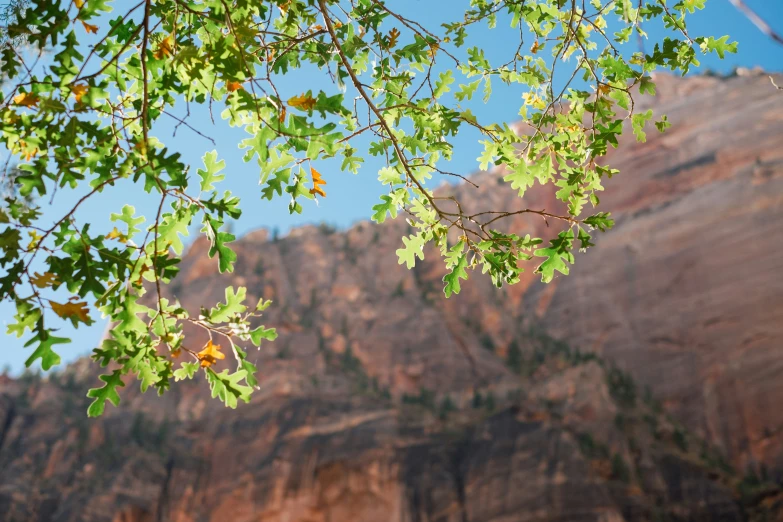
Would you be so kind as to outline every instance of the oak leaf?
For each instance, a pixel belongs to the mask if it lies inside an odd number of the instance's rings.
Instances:
[[[220,345],[215,344],[210,340],[202,351],[197,354],[201,367],[209,367],[214,364],[219,360],[225,359],[225,354],[222,354]]]
[[[82,84],[77,84],[72,86],[71,87],[71,91],[78,102],[81,102],[82,98],[89,90],[89,86]]]
[[[114,227],[107,235],[106,233],[105,239],[111,240],[112,239],[117,239],[121,243],[127,243],[127,237],[123,233],[119,231],[117,227]]]
[[[33,107],[37,105],[40,100],[38,96],[33,93],[21,93],[13,98],[14,103],[26,107]]]
[[[173,56],[174,50],[174,39],[173,35],[169,35],[160,42],[157,49],[154,54],[155,58],[160,60],[166,57]]]
[[[78,9],[80,9],[82,8],[84,4],[84,0],[74,0],[74,3]]]
[[[35,272],[33,277],[30,279],[30,283],[40,289],[55,285],[58,281],[57,276],[49,272],[45,272],[42,274]]]
[[[313,109],[316,103],[316,99],[309,93],[293,97],[288,100],[288,105],[305,111],[309,111]]]
[[[74,298],[63,304],[58,303],[54,301],[50,301],[50,305],[55,314],[64,319],[70,319],[75,324],[80,321],[88,325],[92,323],[87,306],[87,302],[81,302],[74,300],[79,298]]]
[[[314,195],[317,194],[322,197],[326,197],[326,193],[320,186],[327,184],[318,171],[311,167],[311,170],[313,182],[313,188],[309,192]]]
[[[245,89],[244,88],[241,82],[229,81],[226,85],[228,91],[230,92],[234,92],[241,89]]]
[[[88,22],[81,21],[82,24],[87,33],[96,34],[97,34],[98,30],[98,26],[90,24],[86,23]]]
[[[396,28],[392,28],[389,33],[388,38],[388,44],[387,48],[392,48],[396,46],[400,35],[400,31]]]
[[[530,50],[532,54],[536,54],[543,46],[544,45],[540,44],[538,40],[535,40]]]

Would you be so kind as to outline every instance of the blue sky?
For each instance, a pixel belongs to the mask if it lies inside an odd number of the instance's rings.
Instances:
[[[317,167],[327,181],[327,197],[320,200],[318,205],[308,202],[302,215],[289,215],[286,198],[279,198],[271,202],[260,199],[257,164],[245,164],[236,144],[247,136],[242,130],[229,128],[219,120],[214,127],[206,115],[197,115],[188,122],[216,141],[215,145],[182,126],[172,138],[173,121],[165,124],[154,133],[185,157],[193,165],[199,165],[201,156],[214,148],[226,162],[227,179],[223,186],[242,197],[243,216],[233,227],[237,236],[260,227],[275,228],[284,234],[293,227],[308,223],[326,222],[345,229],[356,221],[369,219],[372,206],[386,190],[377,182],[376,174],[381,165],[369,158],[358,175],[340,172],[338,164],[327,162]],[[713,55],[703,58],[701,70],[728,72],[737,66],[750,67],[759,66],[770,71],[783,71],[783,47],[768,39],[726,0],[708,0],[706,9],[691,17],[689,24],[690,34],[727,35],[739,42],[739,52],[720,61]],[[134,204],[138,212],[149,217],[154,216],[157,202],[127,182],[80,209],[77,218],[80,223],[89,222],[102,229],[108,225],[109,213],[118,211],[126,203]],[[437,29],[440,23],[458,18],[467,0],[393,0],[390,4],[399,11],[425,23],[430,29]],[[470,107],[482,122],[514,121],[523,90],[497,87],[489,104],[477,103]],[[29,352],[23,345],[25,340],[5,335],[5,325],[12,317],[13,307],[3,302],[0,306],[0,334],[4,341],[0,350],[0,368],[7,367],[15,374],[21,372]],[[100,321],[90,327],[77,330],[65,325],[59,334],[73,339],[71,345],[60,345],[64,363],[90,352],[100,339],[105,323]],[[477,168],[476,158],[481,151],[474,134],[456,137],[454,159],[443,169],[466,175]],[[284,78],[278,85],[285,98],[309,89],[329,88],[327,78],[307,73]],[[504,57],[515,50],[516,42],[508,43],[502,32],[481,30],[474,36],[490,56]],[[748,4],[778,31],[783,33],[783,0],[746,0]],[[60,192],[51,205],[45,205],[44,223],[53,222],[71,207],[78,196],[77,192]],[[656,27],[643,27],[655,42],[664,32]],[[0,151],[0,161],[5,161],[5,151]]]

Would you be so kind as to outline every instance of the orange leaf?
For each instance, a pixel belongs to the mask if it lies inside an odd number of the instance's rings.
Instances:
[[[49,286],[54,286],[58,281],[56,275],[49,272],[45,272],[44,274],[39,274],[38,272],[34,272],[34,277],[30,278],[30,282],[36,287],[41,289],[45,288]]]
[[[278,119],[280,123],[284,122],[286,117],[287,112],[285,107],[283,106],[279,116]]]
[[[82,97],[89,91],[89,86],[82,84],[78,84],[71,86],[71,90],[75,97],[77,102],[81,102]]]
[[[78,321],[83,322],[88,325],[92,323],[87,306],[87,302],[80,302],[72,300],[78,298],[73,298],[69,302],[62,304],[52,301],[50,301],[50,305],[53,311],[60,317],[66,319],[71,319],[74,324]]]
[[[392,48],[396,46],[400,35],[400,31],[396,28],[392,28],[389,33],[388,38],[388,47],[386,48]]]
[[[165,57],[173,56],[174,50],[174,39],[173,35],[169,35],[160,42],[158,48],[154,53],[154,57],[159,60]]]
[[[309,92],[308,93],[293,97],[288,100],[288,104],[293,107],[298,108],[305,111],[309,111],[313,109],[315,105],[316,101]]]
[[[87,22],[81,21],[82,24],[87,33],[97,34],[98,30],[98,26],[86,23]]]
[[[21,93],[13,98],[14,103],[26,107],[33,107],[37,105],[40,100],[36,94],[32,93]]]
[[[228,91],[230,92],[234,92],[241,89],[244,89],[242,83],[240,82],[229,81],[226,85]]]
[[[610,93],[611,91],[611,86],[610,86],[606,84],[600,84],[597,89],[598,96],[602,95],[606,95]]]
[[[533,54],[535,54],[544,46],[540,44],[538,40],[535,40],[535,41],[531,48],[531,53]]]
[[[309,192],[314,195],[317,194],[323,197],[327,196],[321,186],[327,184],[323,179],[318,171],[311,167],[311,172],[313,180],[313,188]]]
[[[181,349],[179,348],[176,349],[171,351],[170,354],[172,358],[178,358],[181,354]]]
[[[210,340],[202,351],[197,354],[198,357],[201,362],[201,367],[209,367],[214,364],[219,360],[225,359],[225,354],[222,354],[220,345],[215,344]]]
[[[82,8],[84,4],[84,0],[74,0],[74,3],[78,9],[80,9]]]

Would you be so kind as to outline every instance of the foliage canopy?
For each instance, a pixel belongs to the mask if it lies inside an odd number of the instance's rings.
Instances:
[[[225,301],[194,316],[164,296],[162,287],[174,278],[190,225],[199,221],[221,272],[232,271],[236,256],[226,221],[240,217],[240,197],[220,189],[225,163],[216,150],[206,151],[199,162],[170,151],[155,131],[167,117],[199,133],[187,122],[191,112],[207,111],[249,134],[240,144],[246,162],[258,163],[262,198],[288,197],[290,212],[302,212],[305,201],[326,196],[326,181],[316,168],[324,158],[341,158],[343,170],[357,173],[368,155],[386,159],[377,177],[389,190],[372,209],[372,219],[379,223],[403,213],[413,228],[397,252],[400,263],[413,267],[427,244],[435,244],[449,272],[444,278],[446,297],[457,292],[471,270],[480,269],[498,286],[515,283],[528,263],[548,282],[559,272],[567,275],[575,250],[592,247],[591,234],[612,227],[610,213],[585,211],[598,205],[603,181],[618,172],[600,161],[610,147],[616,147],[626,119],[637,139],[643,141],[653,112],[636,112],[634,97],[656,93],[650,74],[660,67],[685,74],[698,63],[698,54],[735,52],[727,37],[691,36],[685,26],[688,15],[705,6],[705,0],[472,0],[450,6],[455,21],[436,28],[394,11],[394,2],[377,0],[143,0],[124,5],[116,15],[108,0],[31,0],[6,6],[0,31],[0,131],[3,145],[19,163],[6,162],[3,177],[7,189],[0,211],[0,298],[15,302],[17,313],[8,329],[33,349],[28,365],[39,359],[45,371],[60,362],[56,345],[70,341],[54,335],[58,321],[90,325],[95,307],[115,325],[93,358],[110,371],[101,377],[103,387],[91,389],[89,415],[101,415],[106,400],[117,405],[124,374],[136,374],[143,390],[152,387],[162,394],[173,380],[190,379],[202,371],[216,396],[232,407],[249,397],[257,383],[245,346],[275,339],[276,333],[254,321],[270,303],[246,304],[246,288],[227,288]],[[556,185],[568,212],[561,215],[534,209],[490,209],[468,214],[456,198],[437,196],[431,179],[451,175],[442,165],[452,157],[454,136],[466,128],[481,134],[480,168],[504,165],[506,187],[522,196],[535,183]],[[78,222],[75,211],[89,198],[99,197],[125,178],[140,184],[157,203],[157,214],[147,220],[128,204],[113,215],[110,227]],[[470,105],[490,98],[496,82],[517,86],[522,95],[519,127],[479,121]],[[511,25],[519,39],[508,44],[509,61],[493,64],[471,36],[480,24],[494,29],[497,24]],[[501,227],[505,217],[534,213],[563,225],[547,246],[542,239]],[[319,70],[333,82],[329,91],[280,92],[278,80],[296,69]],[[71,210],[52,225],[42,223],[39,200],[55,191],[84,191]],[[643,27],[661,23],[669,35],[644,50],[629,50],[631,38],[647,38]],[[205,328],[211,339],[202,350],[188,349],[182,335],[186,322]],[[237,368],[213,369],[224,357],[220,343],[231,349]],[[669,125],[663,115],[654,124],[661,132]],[[175,116],[174,107],[184,107],[187,116]],[[181,353],[192,362],[175,361]]]

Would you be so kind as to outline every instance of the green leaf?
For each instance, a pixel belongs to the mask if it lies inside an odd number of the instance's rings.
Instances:
[[[27,347],[39,344],[32,354],[25,362],[25,366],[29,368],[37,359],[41,359],[41,367],[45,372],[54,366],[59,365],[61,361],[60,356],[51,348],[57,344],[66,344],[72,341],[67,338],[56,337],[46,330],[40,329],[38,334],[27,342],[24,346]]]
[[[252,344],[256,346],[260,346],[262,340],[274,341],[277,337],[276,329],[272,328],[268,328],[268,329],[263,326],[259,326],[259,327],[251,331],[250,334]]]
[[[252,391],[252,386],[242,385],[239,383],[246,378],[249,373],[245,370],[239,370],[232,374],[227,369],[218,374],[210,368],[206,369],[207,379],[211,386],[213,398],[219,397],[229,408],[236,408],[238,399],[249,402]]]
[[[459,294],[461,288],[459,279],[463,279],[467,280],[468,276],[465,269],[467,266],[467,254],[462,254],[455,265],[452,268],[450,272],[443,277],[443,280],[446,284],[444,288],[444,293],[447,298],[454,294]]]
[[[372,220],[378,223],[383,223],[386,219],[387,212],[394,219],[397,215],[397,207],[392,198],[387,195],[382,195],[381,198],[384,202],[371,207],[375,211],[372,216]]]
[[[248,307],[243,304],[246,298],[247,291],[246,287],[238,287],[235,293],[234,288],[230,286],[225,289],[225,303],[220,303],[209,312],[208,317],[211,322],[216,323],[227,322],[235,315],[244,313]]]
[[[398,264],[403,264],[404,262],[409,270],[415,266],[415,257],[418,256],[422,261],[424,258],[423,248],[425,241],[421,235],[414,235],[407,237],[403,237],[402,240],[405,246],[402,248],[395,251],[398,257]]]
[[[632,124],[633,132],[636,137],[638,142],[646,142],[646,135],[643,129],[646,123],[652,118],[653,114],[652,109],[651,109],[643,113],[637,113],[632,116]]]
[[[102,375],[98,378],[106,384],[103,387],[90,389],[87,394],[87,397],[96,399],[90,405],[88,409],[88,417],[97,417],[102,415],[104,411],[106,401],[111,402],[115,407],[119,405],[120,397],[117,391],[117,387],[124,387],[121,377],[121,370],[114,370],[112,374],[108,375]]]
[[[174,377],[176,381],[181,381],[187,379],[192,379],[198,371],[199,367],[198,362],[181,362],[181,367],[173,372]]]
[[[211,191],[215,188],[213,184],[221,181],[226,177],[218,173],[223,170],[226,164],[224,160],[217,161],[217,152],[215,150],[206,153],[203,158],[205,169],[198,169],[197,173],[201,178],[200,191]]]
[[[121,210],[121,214],[113,213],[109,216],[112,222],[119,221],[126,223],[128,227],[128,230],[126,234],[127,237],[132,237],[141,230],[135,226],[145,222],[145,218],[143,217],[134,218],[135,208],[130,205],[124,205]]]

